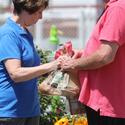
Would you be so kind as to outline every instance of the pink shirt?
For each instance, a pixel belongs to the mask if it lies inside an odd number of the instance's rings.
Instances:
[[[117,53],[114,62],[108,65],[96,70],[82,71],[79,74],[81,86],[81,90],[79,98],[80,99],[78,100],[96,110],[100,109],[100,114],[105,116],[118,117],[125,118],[125,0],[113,0],[108,3],[108,6],[105,12],[96,25],[92,34],[89,40],[84,52],[84,56],[86,56],[92,53],[97,50],[101,43],[100,39],[101,40],[105,40],[111,42],[115,41],[120,45]]]

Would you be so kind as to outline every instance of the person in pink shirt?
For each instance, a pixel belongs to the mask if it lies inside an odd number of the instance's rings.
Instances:
[[[86,111],[89,125],[125,125],[125,0],[110,0],[107,4],[105,11],[96,24],[85,48],[84,51],[74,51],[74,54],[72,58],[70,57],[64,56],[60,57],[61,67],[64,71],[67,71],[78,70],[78,74],[80,82],[81,88],[79,97],[79,101],[85,105],[86,107]],[[80,55],[79,59],[76,55]]]

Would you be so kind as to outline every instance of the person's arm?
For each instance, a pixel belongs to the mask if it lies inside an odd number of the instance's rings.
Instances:
[[[60,62],[61,62],[61,66],[63,70],[69,70],[75,68],[82,70],[90,70],[99,68],[104,66],[114,61],[116,53],[119,47],[119,46],[116,42],[112,42],[102,41],[102,43],[98,49],[98,50],[91,54],[91,55],[83,57],[77,59],[73,59],[68,57],[64,57]]]
[[[43,64],[39,66],[33,67],[21,67],[21,61],[17,59],[6,59],[8,60],[4,61],[5,66],[10,76],[13,81],[18,82],[24,81],[32,79],[36,77],[38,77],[44,74],[52,71],[56,69],[57,69],[58,65],[58,61],[54,61],[49,63]]]

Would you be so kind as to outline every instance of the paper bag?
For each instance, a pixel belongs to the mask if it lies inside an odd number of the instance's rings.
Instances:
[[[73,73],[69,73],[63,72],[59,70],[57,71],[51,72],[45,80],[39,85],[39,89],[41,93],[52,95],[54,95],[65,96],[69,98],[73,98],[77,96],[79,92],[79,90],[78,81],[76,75],[75,78]]]

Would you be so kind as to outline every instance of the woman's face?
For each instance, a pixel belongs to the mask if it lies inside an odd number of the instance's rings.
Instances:
[[[30,14],[27,12],[26,12],[24,21],[25,25],[26,26],[30,26],[34,24],[36,24],[39,19],[42,19],[43,10],[45,9],[42,8],[40,9],[36,12],[32,14]]]

